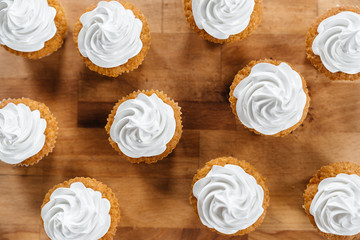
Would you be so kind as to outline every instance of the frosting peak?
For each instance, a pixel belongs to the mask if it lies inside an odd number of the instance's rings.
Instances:
[[[306,103],[307,97],[303,89],[301,76],[286,63],[282,63],[277,66],[269,63],[257,63],[251,70],[250,74],[239,83],[234,90],[233,95],[237,98],[236,107],[237,114],[241,122],[247,127],[265,135],[274,135],[293,126],[301,120]]]
[[[355,235],[360,233],[360,177],[354,174],[350,175],[341,173],[335,177],[327,178],[321,181],[318,187],[318,190],[314,198],[311,203],[310,210],[310,214],[314,216],[317,227],[323,232],[326,233],[344,236],[348,236]]]
[[[0,0],[0,44],[4,45],[17,51],[28,52],[32,52],[40,50],[44,47],[45,42],[51,39],[56,33],[57,29],[54,21],[56,14],[55,8],[49,6],[47,0]]]
[[[45,232],[51,240],[97,240],[104,236],[110,228],[111,222],[111,217],[109,213],[111,205],[108,199],[102,197],[101,192],[85,187],[83,183],[79,182],[75,182],[68,188],[58,188],[51,194],[49,202],[44,205],[41,211],[41,216],[43,220]]]
[[[44,133],[47,125],[46,120],[41,118],[38,110],[31,111],[29,107],[21,103],[17,105],[10,103],[0,110],[0,160],[9,164],[17,164],[35,155],[43,148],[45,141],[45,135]]]
[[[197,199],[197,207],[199,216],[202,223],[206,226],[214,229],[224,234],[233,234],[239,231],[247,228],[255,223],[264,211],[262,206],[264,198],[264,192],[262,188],[256,181],[254,177],[246,173],[240,166],[228,164],[223,167],[214,165],[207,176],[197,181],[193,187],[193,194]]]
[[[318,34],[313,42],[312,47],[314,54],[319,55],[323,64],[330,72],[335,73],[340,71],[349,74],[356,74],[360,72],[360,14],[349,11],[344,11],[328,18],[327,18],[320,23],[318,27]]]
[[[135,16],[131,9],[125,9],[122,4],[117,1],[100,1],[95,9],[82,15],[80,21],[83,26],[78,35],[78,45],[81,55],[88,58],[96,65],[105,68],[113,68],[125,64],[131,58],[135,56],[141,51],[143,44],[140,37],[142,28],[142,21]]]
[[[194,19],[196,24],[199,29],[203,29],[210,35],[218,39],[228,39],[230,35],[234,35],[239,33],[243,31],[249,24],[251,15],[253,11],[255,4],[254,0],[192,0],[192,8]]]
[[[175,132],[176,126],[174,111],[171,106],[163,102],[155,93],[150,96],[140,93],[135,99],[131,99],[124,102],[118,107],[113,123],[110,129],[110,136],[113,141],[116,142],[121,151],[127,156],[132,158],[149,157],[158,155],[164,152],[167,148],[167,144],[173,137]]]

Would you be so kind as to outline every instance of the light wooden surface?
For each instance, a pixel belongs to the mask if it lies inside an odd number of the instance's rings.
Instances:
[[[47,104],[59,121],[59,135],[54,152],[34,167],[22,168],[0,164],[0,240],[30,240],[47,239],[40,222],[40,208],[44,195],[53,185],[77,176],[89,176],[104,182],[114,190],[120,202],[122,217],[115,239],[147,240],[152,239],[176,240],[245,239],[253,240],[298,239],[322,239],[313,229],[302,209],[302,193],[310,177],[321,166],[332,162],[349,160],[360,163],[360,133],[360,82],[331,82],[318,73],[305,58],[305,34],[310,23],[328,8],[340,4],[360,4],[359,0],[336,1],[332,0],[264,0],[264,11],[262,23],[252,36],[238,43],[221,46],[208,43],[191,31],[184,17],[182,0],[131,0],[148,18],[152,36],[152,46],[143,64],[138,70],[115,79],[103,77],[88,70],[76,52],[72,37],[72,26],[85,8],[96,0],[62,0],[69,21],[69,32],[64,46],[57,53],[38,61],[25,60],[0,49],[0,98],[30,97]],[[209,160],[221,156],[230,156],[249,161],[267,178],[271,196],[270,208],[263,224],[254,232],[245,237],[231,238],[221,237],[203,228],[188,201],[191,181],[196,170]],[[307,81],[312,99],[309,114],[303,125],[292,134],[283,138],[260,137],[251,133],[235,121],[228,102],[229,87],[235,74],[250,61],[263,58],[271,58],[290,62],[301,72]],[[116,100],[135,90],[152,88],[162,90],[179,102],[183,113],[184,134],[174,153],[157,164],[149,165],[134,165],[119,159],[118,155],[109,145],[104,128],[107,116]]]

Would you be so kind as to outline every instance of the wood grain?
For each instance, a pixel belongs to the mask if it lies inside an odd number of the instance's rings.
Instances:
[[[320,166],[337,161],[353,161],[359,163],[360,150],[358,146],[360,139],[360,82],[329,81],[315,70],[305,58],[305,34],[311,22],[328,8],[340,4],[359,4],[359,0],[264,0],[264,13],[261,25],[249,38],[237,43],[221,46],[208,43],[191,31],[183,15],[182,0],[132,0],[148,18],[152,35],[152,46],[143,64],[138,70],[115,79],[100,76],[88,70],[76,52],[72,37],[72,27],[85,8],[97,0],[62,0],[68,18],[69,28],[65,44],[58,52],[42,60],[32,61],[20,58],[0,49],[0,98],[29,97],[46,103],[59,121],[59,135],[54,153],[33,167],[26,168],[12,167],[0,162],[0,240],[25,240],[47,239],[40,221],[40,206],[45,194],[53,185],[76,176],[93,177],[105,183],[113,189],[120,202],[122,217],[115,239],[148,240],[152,239],[179,240],[192,240],[247,239],[251,240],[294,239],[323,239],[313,228],[302,209],[302,193],[310,177]],[[220,156],[232,156],[249,161],[267,178],[271,196],[271,203],[267,217],[258,230],[242,238],[228,238],[217,235],[203,228],[188,201],[191,181],[197,169],[207,161]],[[312,101],[309,115],[302,126],[290,135],[283,138],[262,137],[251,133],[235,121],[228,102],[229,87],[235,74],[250,61],[263,58],[270,58],[287,61],[297,68],[307,80]],[[175,150],[168,158],[153,165],[133,165],[120,159],[115,151],[109,145],[104,128],[107,116],[116,101],[136,89],[161,89],[178,102],[182,108],[184,129],[183,137]]]

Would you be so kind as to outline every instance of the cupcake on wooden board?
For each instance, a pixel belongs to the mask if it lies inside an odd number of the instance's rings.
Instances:
[[[67,24],[65,16],[65,11],[58,0],[0,0],[0,45],[10,52],[17,55],[30,59],[38,59],[49,55],[56,51],[62,46],[67,28]]]
[[[230,1],[226,0],[184,0],[185,17],[193,30],[202,37],[210,42],[223,44],[241,40],[249,36],[254,31],[261,21],[262,9],[262,0],[234,0]]]
[[[0,102],[0,160],[5,163],[20,166],[28,166],[38,163],[41,159],[49,154],[54,148],[56,140],[58,128],[58,124],[55,118],[45,104],[26,98],[22,98],[20,99],[8,99]]]
[[[303,77],[290,64],[280,61],[270,60],[251,61],[247,66],[238,72],[230,88],[230,102],[232,110],[238,120],[249,130],[261,135],[268,135],[276,137],[287,135],[301,125],[307,115],[309,106],[310,100],[306,83]]]
[[[222,157],[207,162],[203,168],[199,169],[193,179],[192,190],[190,196],[190,202],[203,225],[211,230],[223,235],[232,236],[243,235],[255,230],[264,220],[270,200],[268,189],[265,182],[265,178],[251,165],[244,161],[240,161],[235,158],[229,157]]]
[[[360,166],[354,163],[348,162],[339,162],[327,166],[323,166],[311,179],[304,194],[304,208],[311,222],[314,226],[322,235],[331,240],[351,240],[360,238]]]
[[[41,208],[41,217],[45,231],[48,237],[53,240],[67,240],[71,239],[82,240],[112,240],[115,235],[117,226],[120,220],[120,211],[118,201],[111,189],[104,184],[94,179],[78,177],[57,185],[50,190],[46,195]]]
[[[108,122],[105,128],[107,132],[110,136],[109,141],[112,147],[124,158],[133,163],[138,163],[142,162],[149,163],[154,163],[164,158],[174,150],[182,135],[182,128],[181,113],[179,105],[161,91],[155,90],[147,90],[134,92],[118,101],[111,112],[108,118]]]
[[[81,57],[89,69],[103,75],[111,77],[117,77],[123,73],[131,71],[138,68],[142,63],[150,47],[150,30],[146,18],[139,9],[127,2],[114,0],[112,1],[101,1],[97,4],[89,7],[76,24],[74,28],[74,40]]]
[[[315,68],[320,72],[324,74],[329,78],[333,80],[355,80],[360,79],[360,7],[337,7],[329,10],[312,24],[306,36],[306,49],[307,57]]]

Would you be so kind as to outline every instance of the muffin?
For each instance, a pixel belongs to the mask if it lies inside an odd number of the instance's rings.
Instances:
[[[81,57],[89,69],[103,75],[111,77],[117,77],[123,73],[131,71],[139,67],[142,63],[150,47],[150,30],[146,19],[139,9],[126,1],[101,1],[97,4],[89,7],[74,26],[74,40],[78,51]]]
[[[8,0],[0,2],[0,45],[10,52],[17,55],[30,59],[38,59],[49,55],[56,51],[62,46],[67,28],[67,22],[65,16],[65,11],[58,0]]]
[[[322,235],[331,240],[351,240],[360,238],[360,166],[354,163],[348,162],[339,162],[327,166],[323,166],[310,180],[304,194],[304,208],[307,215],[313,225]]]
[[[28,166],[38,163],[41,159],[49,154],[54,148],[56,140],[58,128],[58,124],[55,118],[45,104],[26,98],[19,99],[12,99],[2,100],[0,103],[0,160],[6,163],[21,166]]]
[[[329,10],[312,24],[306,36],[306,49],[307,57],[315,68],[330,79],[335,80],[355,80],[360,79],[360,33],[360,7],[337,7]]]
[[[301,125],[307,115],[310,99],[306,83],[303,77],[290,64],[281,61],[265,59],[251,62],[236,75],[230,88],[230,97],[229,99],[232,110],[238,120],[247,128],[257,134],[277,137],[287,135]]]
[[[198,34],[206,40],[215,43],[223,44],[241,40],[249,36],[256,28],[260,24],[262,12],[262,0],[235,0],[231,1],[225,0],[184,0],[184,6],[185,16],[192,29]]]
[[[125,159],[133,163],[138,163],[142,162],[149,163],[154,163],[168,156],[175,148],[181,137],[182,133],[181,109],[174,101],[161,91],[155,90],[139,90],[128,95],[117,102],[110,114],[107,120],[106,130],[109,135],[109,141],[112,147]]]
[[[198,170],[193,179],[192,186],[192,190],[190,194],[190,202],[203,225],[211,230],[220,234],[230,236],[243,235],[253,231],[263,222],[270,201],[269,192],[265,182],[266,179],[251,165],[244,161],[240,161],[232,157],[222,157],[207,162],[203,168]]]
[[[118,201],[111,189],[104,184],[94,179],[88,178],[78,177],[64,182],[55,186],[46,194],[41,207],[41,218],[46,233],[49,238],[59,240],[77,239],[90,240],[111,240],[115,235],[117,226],[120,220],[120,211]]]

